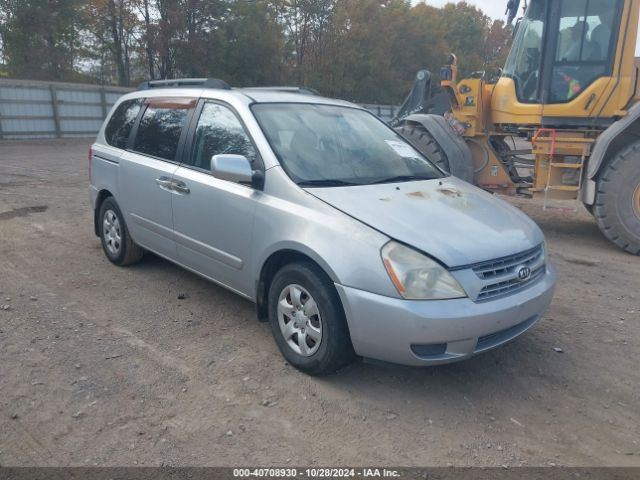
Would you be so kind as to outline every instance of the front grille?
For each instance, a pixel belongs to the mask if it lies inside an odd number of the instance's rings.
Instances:
[[[527,251],[517,254],[490,261],[477,264],[473,266],[473,270],[480,279],[485,280],[489,280],[511,274],[515,272],[516,267],[523,266],[533,266],[540,260],[543,254],[543,248],[541,244],[539,246]]]
[[[482,301],[495,298],[501,296],[515,293],[526,288],[530,285],[535,282],[543,276],[545,272],[545,264],[532,271],[531,276],[525,281],[521,281],[516,278],[507,280],[490,285],[483,288],[478,296],[477,300]]]
[[[495,260],[474,265],[472,269],[477,276],[488,284],[482,288],[477,298],[477,301],[485,301],[512,294],[525,289],[544,276],[546,269],[543,246],[541,245],[533,249],[521,253]],[[524,266],[531,268],[531,276],[524,281],[517,278],[517,270]]]

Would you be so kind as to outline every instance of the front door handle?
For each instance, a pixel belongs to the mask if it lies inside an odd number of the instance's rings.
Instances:
[[[185,183],[179,181],[176,181],[172,182],[171,187],[175,192],[182,194],[189,194],[191,190],[187,187]]]
[[[172,184],[172,182],[170,178],[165,176],[161,176],[161,177],[155,179],[155,181],[159,187],[165,190],[171,190]]]
[[[596,99],[596,94],[594,93],[592,93],[587,102],[584,108],[585,111],[589,110],[589,109],[592,104]]]

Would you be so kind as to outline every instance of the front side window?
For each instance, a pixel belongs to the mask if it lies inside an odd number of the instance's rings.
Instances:
[[[252,109],[274,152],[288,175],[301,186],[331,186],[360,185],[440,178],[444,175],[392,129],[368,112],[353,108],[328,105],[274,103],[253,105]]]
[[[562,0],[558,40],[554,58],[555,60],[552,73],[550,99],[550,103],[562,103],[570,101],[578,95],[595,80],[611,73],[617,36],[620,2],[616,0]]]
[[[504,68],[503,75],[512,78],[516,86],[516,92],[519,101],[525,103],[534,103],[539,102],[540,71],[544,41],[544,36],[546,32],[545,23],[547,7],[547,0],[538,0],[530,4],[524,17],[518,25],[512,48]]]
[[[185,124],[188,112],[188,108],[172,108],[169,106],[149,104],[140,121],[135,141],[134,150],[137,152],[172,161],[175,160],[179,141],[182,130]]]
[[[252,164],[256,158],[256,151],[238,118],[230,109],[222,105],[207,102],[203,107],[197,126],[189,164],[202,169],[209,170],[212,156],[220,154],[235,154],[245,156]]]
[[[130,134],[143,103],[143,99],[135,99],[122,102],[116,109],[105,129],[105,137],[108,144],[117,148],[124,149],[127,147]]]

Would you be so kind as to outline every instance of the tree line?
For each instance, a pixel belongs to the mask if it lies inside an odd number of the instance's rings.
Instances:
[[[397,103],[407,94],[416,71],[426,67],[436,74],[449,52],[456,52],[463,73],[500,67],[504,62],[512,31],[501,21],[493,21],[480,10],[464,1],[438,9],[423,2],[415,4],[408,0],[0,0],[0,76],[30,79],[85,82],[131,86],[148,79],[187,77],[218,77],[235,86],[282,85],[307,85],[327,95],[360,102]]]

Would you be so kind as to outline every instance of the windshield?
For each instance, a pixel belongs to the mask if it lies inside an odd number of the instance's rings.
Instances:
[[[300,186],[332,186],[361,185],[441,178],[443,174],[432,164],[392,129],[368,112],[353,108],[328,105],[274,103],[253,105],[252,109],[270,144],[287,174]]]
[[[545,30],[545,25],[544,21],[546,9],[546,0],[538,0],[531,3],[527,9],[524,17],[519,24],[510,54],[506,62],[503,74],[513,79],[516,85],[517,95],[520,102],[527,103],[537,102],[539,95],[539,72],[542,55],[541,55]]]

